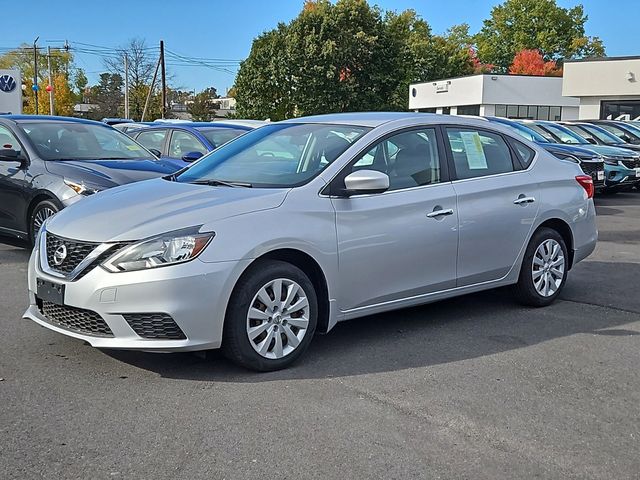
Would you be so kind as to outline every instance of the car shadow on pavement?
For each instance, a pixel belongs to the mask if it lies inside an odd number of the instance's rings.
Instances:
[[[630,277],[640,278],[640,264],[591,262],[586,272],[571,277],[561,300],[549,307],[540,309],[526,308],[514,303],[509,289],[498,289],[423,306],[370,316],[338,324],[328,335],[316,335],[309,349],[297,364],[286,370],[259,374],[237,367],[216,352],[204,358],[191,354],[175,354],[165,355],[135,352],[114,351],[104,352],[113,358],[169,378],[191,380],[248,383],[285,380],[338,377],[395,371],[467,360],[534,345],[554,339],[577,334],[623,336],[636,335],[638,331],[618,327],[640,319],[640,305],[623,305],[616,309],[605,310],[596,304],[609,305],[608,296],[594,297],[593,292],[599,285],[593,278],[605,277],[623,269]]]

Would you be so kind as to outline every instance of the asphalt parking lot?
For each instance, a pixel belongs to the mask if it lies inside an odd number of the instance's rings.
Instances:
[[[377,478],[509,479],[520,478],[638,479],[640,465],[640,192],[597,198],[600,241],[595,254],[572,271],[561,301],[546,309],[531,310],[514,304],[507,291],[495,291],[339,324],[330,334],[317,337],[302,361],[289,370],[261,375],[244,371],[216,355],[174,354],[170,355],[100,351],[20,319],[26,305],[26,250],[0,245],[0,477],[10,479],[51,478],[204,478],[227,479],[272,478],[372,479]]]

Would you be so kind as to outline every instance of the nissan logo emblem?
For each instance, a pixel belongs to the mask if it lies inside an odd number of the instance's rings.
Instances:
[[[53,255],[53,263],[54,265],[59,266],[63,263],[66,258],[67,254],[67,249],[66,247],[63,243],[62,245],[58,246],[55,251]]]
[[[7,93],[12,92],[16,87],[16,82],[14,78],[10,75],[6,74],[2,75],[0,75],[0,91]]]

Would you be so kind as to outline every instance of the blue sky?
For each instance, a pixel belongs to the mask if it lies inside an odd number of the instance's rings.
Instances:
[[[36,36],[40,37],[39,46],[60,46],[66,38],[73,46],[75,42],[111,47],[124,44],[132,37],[144,38],[149,46],[157,45],[161,38],[165,41],[166,48],[178,54],[196,57],[242,60],[248,55],[254,37],[274,27],[279,21],[287,22],[299,14],[303,0],[183,0],[176,2],[153,0],[113,0],[107,1],[85,0],[29,0],[2,3],[3,31],[0,49],[33,42]],[[567,8],[582,2],[589,17],[586,33],[602,37],[609,56],[640,55],[640,42],[637,38],[637,23],[640,18],[640,0],[582,0],[558,0],[558,4]],[[442,33],[451,25],[465,22],[470,24],[472,33],[478,30],[494,5],[501,2],[481,0],[370,0],[384,9],[395,10],[414,9],[428,21],[435,33]],[[212,85],[222,93],[233,84],[234,74],[198,66],[174,65],[167,68],[174,76],[174,83],[186,89],[202,89]],[[104,69],[100,56],[85,53],[76,55],[76,63],[86,71],[91,81]]]

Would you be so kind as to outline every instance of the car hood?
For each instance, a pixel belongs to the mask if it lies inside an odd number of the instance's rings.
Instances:
[[[67,238],[91,242],[116,242],[137,240],[172,231],[208,223],[234,216],[278,207],[285,199],[288,189],[265,189],[237,187],[216,187],[183,183],[161,179],[155,179],[123,186],[98,193],[61,211],[49,220],[46,228],[53,233]]]
[[[580,156],[597,157],[598,153],[594,153],[593,149],[580,146],[571,145],[567,144],[547,143],[539,143],[540,146],[553,153],[553,151],[560,151],[568,153],[573,155]]]
[[[77,183],[83,183],[88,186],[101,190],[117,186],[167,175],[176,172],[180,167],[164,160],[148,159],[141,159],[137,160],[81,160],[45,161],[46,169],[51,173],[60,176]]]
[[[600,145],[591,145],[589,146],[582,147],[591,150],[601,155],[609,157],[625,157],[636,156],[639,154],[628,148],[615,147]]]

